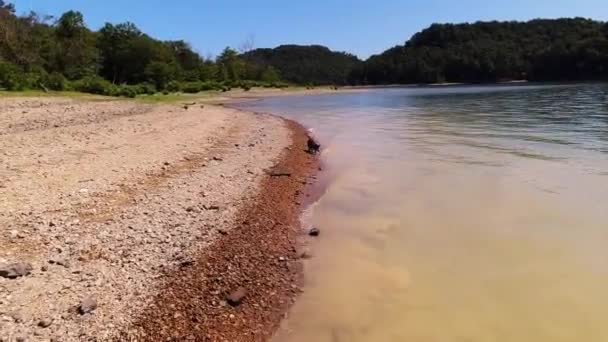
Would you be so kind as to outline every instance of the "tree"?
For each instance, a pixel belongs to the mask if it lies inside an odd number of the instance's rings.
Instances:
[[[274,67],[270,66],[269,66],[262,72],[261,77],[260,77],[262,81],[269,83],[275,83],[280,81],[280,77],[278,72]]]
[[[490,82],[513,79],[524,77],[533,80],[567,80],[608,78],[608,71],[606,66],[604,44],[608,36],[607,24],[582,18],[565,18],[567,19],[547,20],[539,19],[526,22],[478,22],[471,24],[434,24],[418,33],[403,45],[397,46],[365,61],[360,81],[377,84],[398,83],[439,82],[446,80],[456,82]]]
[[[95,74],[98,68],[99,52],[95,45],[95,39],[93,34],[89,31],[85,25],[83,16],[80,12],[68,11],[62,15],[55,25],[55,30],[57,45],[55,55],[55,70],[61,73],[70,79],[76,79]]]
[[[240,58],[237,51],[228,47],[223,50],[223,51],[217,60],[218,67],[220,72],[219,76],[220,80],[225,81],[236,81],[241,80],[243,74],[245,70],[245,65],[244,61]]]
[[[148,64],[145,69],[145,74],[148,81],[155,84],[157,90],[164,90],[168,84],[176,78],[176,66],[163,62],[157,61],[153,61]]]
[[[136,40],[142,36],[142,33],[133,23],[127,22],[122,24],[114,25],[107,23],[100,29],[97,44],[102,56],[102,75],[113,83],[119,83],[126,82],[131,76],[127,73],[132,68],[130,64],[137,60],[137,56],[134,56],[133,50],[133,46]]]
[[[281,76],[284,80],[299,84],[346,84],[353,69],[358,66],[361,62],[358,58],[350,54],[332,51],[326,47],[314,45],[310,46],[288,45],[284,45],[273,49],[255,49],[241,56],[248,64],[255,65],[259,71],[258,78],[268,66],[272,66]]]

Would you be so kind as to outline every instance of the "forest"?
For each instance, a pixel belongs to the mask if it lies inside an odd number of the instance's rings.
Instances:
[[[445,82],[492,82],[514,80],[549,81],[582,80],[601,80],[608,79],[608,24],[581,18],[546,20],[541,19],[524,22],[479,22],[471,24],[435,24],[416,34],[403,45],[396,46],[379,55],[373,56],[353,71],[353,78],[364,84],[438,83]]]
[[[41,16],[36,13],[16,14],[13,4],[0,0],[0,88],[7,90],[70,90],[106,95],[134,97],[140,94],[179,92],[194,93],[207,90],[227,90],[237,87],[247,90],[253,87],[286,87],[292,85],[314,86],[321,85],[370,85],[460,82],[474,83],[516,80],[547,81],[608,79],[608,24],[583,18],[545,20],[539,19],[526,22],[482,22],[459,24],[434,24],[416,34],[403,44],[391,48],[364,61],[349,53],[332,51],[324,46],[283,45],[275,48],[224,49],[216,58],[204,58],[183,40],[161,41],[142,32],[132,23],[106,24],[97,31],[89,29],[82,14],[77,11],[69,11],[58,17]]]

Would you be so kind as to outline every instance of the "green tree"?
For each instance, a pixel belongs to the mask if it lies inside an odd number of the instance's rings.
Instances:
[[[145,73],[147,80],[155,85],[157,90],[163,90],[167,87],[168,83],[176,79],[177,71],[176,72],[177,67],[174,65],[159,61],[152,61],[147,65],[145,69]]]
[[[280,77],[278,72],[274,67],[270,66],[269,66],[262,72],[261,77],[260,77],[262,81],[269,83],[275,83],[280,81]]]
[[[223,51],[217,60],[218,67],[219,71],[219,76],[220,80],[225,81],[237,81],[241,80],[245,70],[245,62],[241,59],[236,50],[226,47]]]
[[[69,11],[62,15],[56,24],[55,31],[57,41],[57,45],[55,57],[56,65],[56,70],[70,79],[75,79],[90,75],[96,74],[98,68],[99,52],[95,45],[96,44],[94,35],[85,27],[83,15],[79,12]]]

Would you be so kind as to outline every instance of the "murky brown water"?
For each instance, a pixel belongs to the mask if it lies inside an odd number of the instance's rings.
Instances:
[[[327,192],[315,206],[312,220],[323,232],[313,249],[315,257],[306,264],[307,287],[275,341],[394,341],[437,342],[608,341],[608,86],[599,84],[555,86],[472,87],[376,90],[367,93],[269,99],[248,106],[254,109],[283,114],[312,127],[327,148],[323,154],[331,181]]]

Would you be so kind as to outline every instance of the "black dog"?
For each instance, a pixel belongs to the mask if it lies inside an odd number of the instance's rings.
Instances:
[[[315,139],[310,136],[308,136],[308,140],[307,144],[308,150],[306,151],[310,154],[316,154],[320,151],[321,145],[314,140]]]

